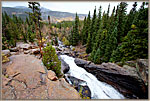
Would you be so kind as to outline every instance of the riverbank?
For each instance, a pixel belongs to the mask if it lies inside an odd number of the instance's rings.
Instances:
[[[94,64],[89,61],[86,60],[87,55],[83,59],[85,60],[77,59],[80,58],[80,51],[74,50],[75,47],[65,47],[59,40],[59,46],[52,46],[55,48],[60,60],[64,60],[60,62],[62,62],[61,68],[62,66],[61,72],[65,74],[65,79],[63,79],[69,86],[67,87],[73,87],[70,89],[74,89],[77,94],[77,90],[79,95],[85,98],[98,99],[125,99],[123,98],[136,99],[147,98],[147,94],[148,90],[145,86],[142,86],[146,81],[142,82],[141,80],[146,80],[146,78],[143,79],[139,77],[137,70],[133,67],[118,67],[121,69],[117,69],[118,65],[114,64],[113,66],[106,63],[106,65],[102,64],[102,68],[97,65]],[[13,84],[10,83],[13,81],[12,77],[14,77],[6,74],[9,70],[14,71],[13,68],[14,68],[20,69],[17,67],[19,67],[25,68],[21,70],[27,73],[28,69],[32,71],[29,67],[37,67],[28,62],[33,62],[34,65],[34,60],[38,60],[41,61],[39,53],[40,53],[40,51],[36,44],[29,44],[19,43],[18,42],[17,47],[12,48],[9,50],[3,50],[3,52],[4,56],[9,57],[4,61],[2,71],[3,69],[3,80],[6,81],[3,85],[4,91],[5,96],[9,96],[10,96],[10,99],[19,99],[20,97],[16,98],[13,88],[18,89],[14,87],[15,83]],[[138,63],[140,67],[140,71],[144,71],[146,67],[142,67],[147,63],[143,62],[138,62]],[[59,79],[54,75],[50,81],[60,83]],[[28,57],[30,58],[30,56],[35,58],[23,60],[20,58],[22,57]],[[65,95],[57,95],[62,96],[60,99],[65,99],[67,95],[68,91]],[[21,57],[16,61],[12,60],[17,57]],[[23,89],[20,93],[23,93],[27,91]],[[133,77],[134,74],[136,74],[137,79],[134,78]],[[42,99],[47,99],[45,98],[51,99],[51,97],[45,97]],[[49,77],[54,74],[51,71]],[[43,65],[42,62],[37,64],[39,65]],[[74,99],[78,98],[75,93],[75,95]],[[22,79],[20,80],[16,80],[22,83]],[[25,67],[28,63],[28,68],[25,69],[26,68]],[[7,91],[10,91],[9,95],[7,94]],[[33,100],[35,96],[33,97],[29,97],[29,99],[33,98]],[[42,75],[46,75],[45,71]],[[28,77],[27,77],[25,81],[28,81]],[[55,96],[54,99],[57,99],[57,96]],[[7,88],[12,87],[11,90]],[[12,69],[7,69],[5,68],[10,68],[11,67]],[[27,62],[25,62],[27,60],[31,60]],[[122,69],[124,69],[124,72],[122,72]],[[19,74],[13,74],[16,75],[21,75]],[[20,78],[25,76],[22,75]],[[28,93],[26,97],[29,96]],[[24,65],[22,62],[24,61]],[[58,87],[60,86],[62,85],[58,85]],[[139,91],[140,93],[139,95],[138,93]],[[10,95],[11,93],[12,95],[11,97]],[[22,95],[18,95],[16,96],[20,96]],[[30,89],[29,91],[26,92],[30,92]],[[143,95],[141,95],[142,92]],[[145,63],[144,65],[142,64]],[[33,77],[34,80],[34,75]],[[134,79],[133,81],[132,78]],[[38,99],[39,95],[37,98]],[[67,98],[70,99],[72,98]],[[34,70],[33,73],[34,74]]]

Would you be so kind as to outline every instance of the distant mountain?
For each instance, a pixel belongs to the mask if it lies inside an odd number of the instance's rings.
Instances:
[[[55,23],[57,22],[66,21],[73,21],[75,17],[75,15],[76,14],[67,12],[53,11],[43,7],[41,7],[41,9],[42,17],[43,21],[47,21],[48,17],[48,15],[51,16],[51,21]],[[27,19],[25,18],[28,17],[28,14],[24,13],[27,12],[31,12],[31,9],[28,8],[23,6],[17,6],[15,7],[2,7],[2,12],[6,12],[7,14],[11,16],[13,15],[20,16],[23,20]],[[78,14],[80,20],[83,20],[85,16],[88,16],[85,14]]]
[[[13,8],[26,8],[28,7],[22,6],[16,6]]]

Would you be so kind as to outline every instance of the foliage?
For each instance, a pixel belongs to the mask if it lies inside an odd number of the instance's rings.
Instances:
[[[83,87],[81,85],[79,92],[80,97],[83,99],[91,99],[88,97],[83,96],[82,91],[83,93]]]
[[[2,63],[4,63],[10,61],[8,57],[2,52]]]
[[[95,56],[94,57],[94,63],[97,64],[101,63],[100,58],[100,49],[98,47],[98,51],[97,49]]]
[[[101,14],[101,10],[102,8],[100,6],[98,16],[96,14],[96,9],[94,9],[94,13],[92,19],[91,19],[89,14],[88,17],[84,19],[84,23],[82,31],[82,37],[81,41],[83,45],[86,44],[86,53],[90,53],[90,57],[88,57],[88,59],[95,63],[109,62],[120,62],[124,63],[125,61],[134,60],[138,58],[148,58],[148,10],[148,6],[147,8],[148,3],[143,2],[140,9],[136,11],[137,3],[136,1],[133,5],[133,7],[130,11],[128,15],[127,12],[127,6],[128,4],[124,2],[120,2],[122,3],[118,4],[116,10],[114,6],[114,8],[110,17],[109,11],[110,13],[110,5],[108,5],[108,9],[106,14],[104,10],[102,17]],[[87,35],[88,32],[88,37]]]
[[[69,46],[70,45],[68,40],[67,40],[64,36],[62,40],[64,42],[62,43],[66,46]]]
[[[75,25],[73,26],[73,30],[72,41],[72,45],[75,46],[78,44],[79,40],[79,17],[78,17],[76,12]]]
[[[43,63],[47,68],[49,70],[53,70],[56,74],[58,76],[62,75],[61,74],[61,61],[58,60],[58,57],[55,51],[55,48],[52,47],[52,45],[50,45],[46,46],[43,50],[44,50],[43,53],[43,60],[42,58]]]
[[[90,53],[92,50],[92,41],[90,33],[89,32],[88,36],[86,49],[86,53]]]

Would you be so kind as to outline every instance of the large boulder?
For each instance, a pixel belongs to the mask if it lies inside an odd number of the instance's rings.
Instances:
[[[32,49],[31,52],[33,54],[39,54],[40,53],[40,49],[38,48],[36,49]]]
[[[70,51],[65,51],[63,52],[65,55],[69,55],[70,53]]]
[[[2,50],[2,53],[6,56],[10,56],[11,54],[10,55],[10,50]]]
[[[137,66],[138,72],[140,76],[146,85],[148,85],[148,59],[138,59],[137,62]]]
[[[11,59],[12,63],[7,65],[8,66],[3,65],[1,69],[5,68],[6,70],[5,77],[3,74],[2,77],[2,99],[44,99],[80,99],[80,97],[77,91],[72,87],[62,78],[59,79],[55,81],[50,80],[52,73],[47,71],[46,67],[43,66],[42,61],[31,55],[28,55],[22,54],[20,55],[15,55],[11,56]]]
[[[16,52],[10,52],[12,56],[13,55],[18,55],[20,53]]]
[[[17,47],[24,50],[28,50],[32,48],[31,45],[32,44],[23,43],[25,44],[20,43],[22,44],[18,44]]]
[[[32,50],[33,49],[38,48],[38,46],[36,45],[31,45]]]
[[[25,49],[24,54],[27,54],[31,52],[31,50],[26,50]]]
[[[12,52],[16,52],[19,51],[18,47],[13,47],[15,48],[10,48],[11,53]]]
[[[73,77],[74,76],[65,75],[66,80],[71,83],[72,86],[76,88],[75,89],[79,92],[80,96],[82,96],[82,98],[87,98],[85,99],[89,98],[90,100],[91,96],[91,92],[89,87],[88,87],[86,82],[80,79]]]
[[[65,74],[66,73],[70,70],[70,68],[68,64],[62,59],[59,57],[58,57],[61,62],[61,72]]]
[[[134,70],[131,71],[117,65],[113,63],[104,63],[100,65],[96,65],[93,63],[91,63],[88,61],[76,58],[75,61],[75,62],[78,66],[83,67],[86,71],[91,73],[96,76],[98,80],[105,82],[111,85],[115,88],[126,97],[129,98],[144,98],[142,99],[148,98],[148,90],[147,88],[142,81],[138,75]]]
[[[72,99],[77,99],[75,100],[81,99],[81,98],[77,91],[72,87],[71,86],[70,84],[66,82],[64,78],[60,78],[59,80],[55,81],[49,81],[47,84],[48,91],[48,95],[49,99],[54,99],[52,100],[58,99],[56,100],[63,99],[67,99],[65,100]]]
[[[47,74],[48,79],[53,80],[51,81],[56,81],[58,79],[55,73],[56,72],[51,71],[50,69]]]

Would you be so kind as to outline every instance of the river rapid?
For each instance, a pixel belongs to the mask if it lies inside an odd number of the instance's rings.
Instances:
[[[75,59],[75,58],[65,55],[60,55],[61,59],[62,59],[69,65],[70,69],[67,73],[67,75],[69,75],[81,80],[85,81],[87,83],[79,84],[84,86],[86,85],[88,86],[91,92],[91,99],[125,99],[125,97],[121,94],[114,88],[110,85],[104,82],[99,81],[95,76],[90,73],[89,73],[84,69],[76,65],[74,61]],[[64,46],[61,41],[58,41],[59,45],[59,47],[64,47]],[[69,83],[71,84],[71,80]]]

